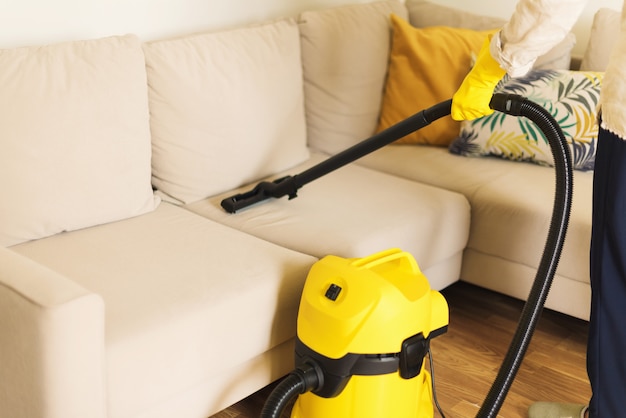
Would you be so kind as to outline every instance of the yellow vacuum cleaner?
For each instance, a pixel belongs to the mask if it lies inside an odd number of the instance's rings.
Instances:
[[[291,418],[432,418],[437,401],[431,377],[425,367],[425,357],[428,352],[431,369],[430,340],[446,331],[448,324],[448,307],[442,295],[432,289],[411,255],[398,249],[393,249],[362,258],[348,259],[332,256],[325,256],[313,266],[306,280],[299,309],[295,353],[296,367],[271,393],[261,413],[261,418],[278,418],[295,398]],[[495,94],[491,102],[491,108],[511,115],[527,117],[539,127],[550,144],[555,163],[556,185],[552,218],[542,258],[532,287],[507,354],[477,417],[496,417],[523,359],[549,291],[560,256],[569,218],[573,186],[571,157],[564,135],[553,117],[541,106],[515,95]],[[223,208],[231,213],[269,198],[296,197],[297,190],[305,184],[388,144],[450,113],[451,100],[422,111],[409,118],[297,175],[260,183],[251,192],[235,195],[222,201]]]
[[[418,411],[431,411],[430,415],[419,415],[432,417],[430,376],[423,366],[430,339],[445,332],[448,325],[448,307],[442,295],[432,289],[411,254],[395,249],[391,249],[365,258],[347,259],[334,256],[324,257],[312,267],[306,281],[299,309],[296,351],[297,365],[320,364],[322,386],[299,397],[293,408],[292,418],[320,417],[335,418],[351,417],[372,418],[388,417],[405,418],[418,416]],[[405,402],[411,398],[418,402]]]

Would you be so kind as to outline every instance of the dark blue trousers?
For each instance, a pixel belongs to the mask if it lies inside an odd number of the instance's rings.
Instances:
[[[592,293],[591,311],[587,358],[587,368],[592,390],[592,398],[590,402],[590,418],[626,418],[626,142],[608,131],[600,129],[594,172],[593,206],[590,273]]]

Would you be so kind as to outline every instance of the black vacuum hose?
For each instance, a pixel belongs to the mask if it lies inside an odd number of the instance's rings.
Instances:
[[[278,384],[270,394],[262,410],[260,417],[263,418],[279,418],[289,402],[300,394],[304,392],[304,385],[302,380],[298,375],[290,374]]]
[[[270,394],[261,412],[260,418],[279,418],[285,409],[289,402],[299,395],[318,388],[323,384],[323,375],[321,371],[316,365],[310,363],[306,363],[302,366],[297,368],[293,371],[276,386]]]
[[[550,113],[540,106],[519,96],[513,95],[495,94],[491,103],[492,108],[511,115],[527,117],[538,126],[547,138],[553,155],[556,179],[552,218],[542,256],[530,293],[522,311],[518,326],[504,360],[488,394],[476,417],[481,418],[487,417],[495,418],[515,378],[527,349],[549,292],[561,253],[570,216],[573,188],[573,175],[570,151],[562,131]]]

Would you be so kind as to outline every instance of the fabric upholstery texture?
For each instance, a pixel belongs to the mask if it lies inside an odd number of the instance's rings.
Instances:
[[[390,248],[396,247],[413,254],[420,266],[425,270],[461,252],[467,242],[469,219],[469,208],[466,199],[462,196],[354,165],[348,165],[304,186],[296,199],[273,199],[233,214],[226,213],[219,205],[222,198],[251,189],[253,185],[185,206],[189,210],[237,229],[285,247],[320,258],[329,254],[345,257],[362,257]],[[451,269],[446,277],[428,277],[433,287],[440,288],[456,280],[458,273]],[[325,159],[322,154],[315,154],[308,162],[291,170],[289,174],[295,174]],[[278,173],[277,178],[288,173]]]
[[[506,81],[495,91],[503,93],[518,94],[546,108],[559,124],[569,145],[572,156],[573,169],[592,170],[594,166],[598,128],[597,116],[599,108],[600,89],[603,73],[595,72],[544,70],[534,70],[525,76]],[[460,135],[450,146],[451,152],[465,156],[495,156],[515,161],[525,161],[549,166],[553,166],[553,157],[548,140],[535,124],[529,120],[496,112],[488,116],[469,121],[463,121]]]
[[[1,415],[8,417],[83,417],[106,418],[104,336],[105,308],[102,298],[52,270],[8,249],[1,247],[0,252],[0,304],[2,311],[2,331],[0,335],[0,357],[3,363],[0,373],[0,379],[3,383],[0,395]]]
[[[514,163],[500,158],[467,158],[452,154],[444,147],[426,147],[410,145],[396,145],[383,148],[358,160],[360,165],[460,193],[466,196],[472,209],[470,239],[464,253],[461,279],[495,288],[504,293],[521,298],[526,296],[539,262],[547,234],[551,212],[551,204],[545,204],[553,201],[554,187],[545,187],[546,182],[554,182],[554,169],[533,164]],[[574,170],[575,189],[568,233],[554,283],[555,288],[565,289],[576,288],[575,294],[583,295],[588,292],[589,274],[588,275],[592,181],[594,172]],[[582,303],[575,306],[568,302],[569,293],[551,293],[547,306],[581,318],[588,318],[589,306]],[[479,258],[490,263],[497,261],[502,271],[492,267],[484,273],[490,278],[483,280]],[[527,281],[512,284],[505,271],[511,271],[511,276],[518,277],[516,273],[526,276]],[[588,297],[576,300],[589,301]]]
[[[488,30],[501,27],[506,21],[506,19],[476,14],[456,8],[450,7],[424,0],[407,0],[406,5],[408,12],[410,22],[417,27],[440,26],[446,26],[471,29],[476,30]]]
[[[184,203],[195,201],[239,186],[300,163],[307,158],[305,117],[298,27],[294,20],[282,20],[274,22],[216,33],[206,33],[165,40],[150,42],[144,46],[148,76],[153,150],[153,183],[158,190]]]
[[[150,182],[150,133],[145,64],[139,40],[136,36],[130,35],[44,46],[0,50],[0,142],[2,149],[0,156],[0,192],[5,198],[0,206],[0,246],[9,246],[22,242],[139,215],[153,210],[158,203],[154,198]]]
[[[102,298],[106,307],[105,326],[107,397],[110,417],[138,416],[142,410],[172,397],[209,378],[277,346],[294,336],[298,302],[304,279],[315,258],[277,246],[204,218],[168,203],[162,203],[156,211],[143,216],[22,244],[11,248],[16,252],[56,272]]]
[[[406,18],[407,12],[403,3],[394,0],[344,6],[324,10],[303,12],[299,19],[302,48],[302,61],[305,93],[308,142],[313,149],[330,154],[337,153],[374,134],[378,121],[389,55],[391,30],[389,20],[390,13]]]
[[[434,26],[423,28],[415,28],[408,22],[392,14],[393,39],[379,123],[377,130],[381,131],[403,120],[424,109],[451,98],[456,91],[471,68],[473,60],[487,36],[491,32],[441,26]],[[396,142],[401,143],[424,144],[447,146],[459,134],[460,122],[453,120],[450,116],[446,116],[419,130],[412,133]]]

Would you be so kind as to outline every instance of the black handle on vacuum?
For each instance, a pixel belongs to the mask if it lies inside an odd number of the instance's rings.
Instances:
[[[507,353],[489,392],[476,416],[480,418],[488,417],[492,418],[496,417],[515,378],[527,349],[542,311],[552,283],[560,257],[568,225],[571,207],[573,190],[573,173],[570,151],[563,133],[558,124],[549,112],[542,107],[520,96],[503,94],[494,94],[490,104],[493,109],[515,116],[524,116],[536,124],[547,138],[553,155],[556,179],[552,218],[542,256],[535,278]]]
[[[262,182],[258,184],[250,191],[223,199],[221,205],[227,212],[232,213],[256,203],[272,198],[278,198],[288,195],[290,199],[297,197],[297,190],[304,185],[354,161],[399,139],[430,124],[439,118],[449,115],[452,101],[448,100],[423,110],[367,139],[360,142],[308,169],[297,175],[289,176],[270,182]]]

